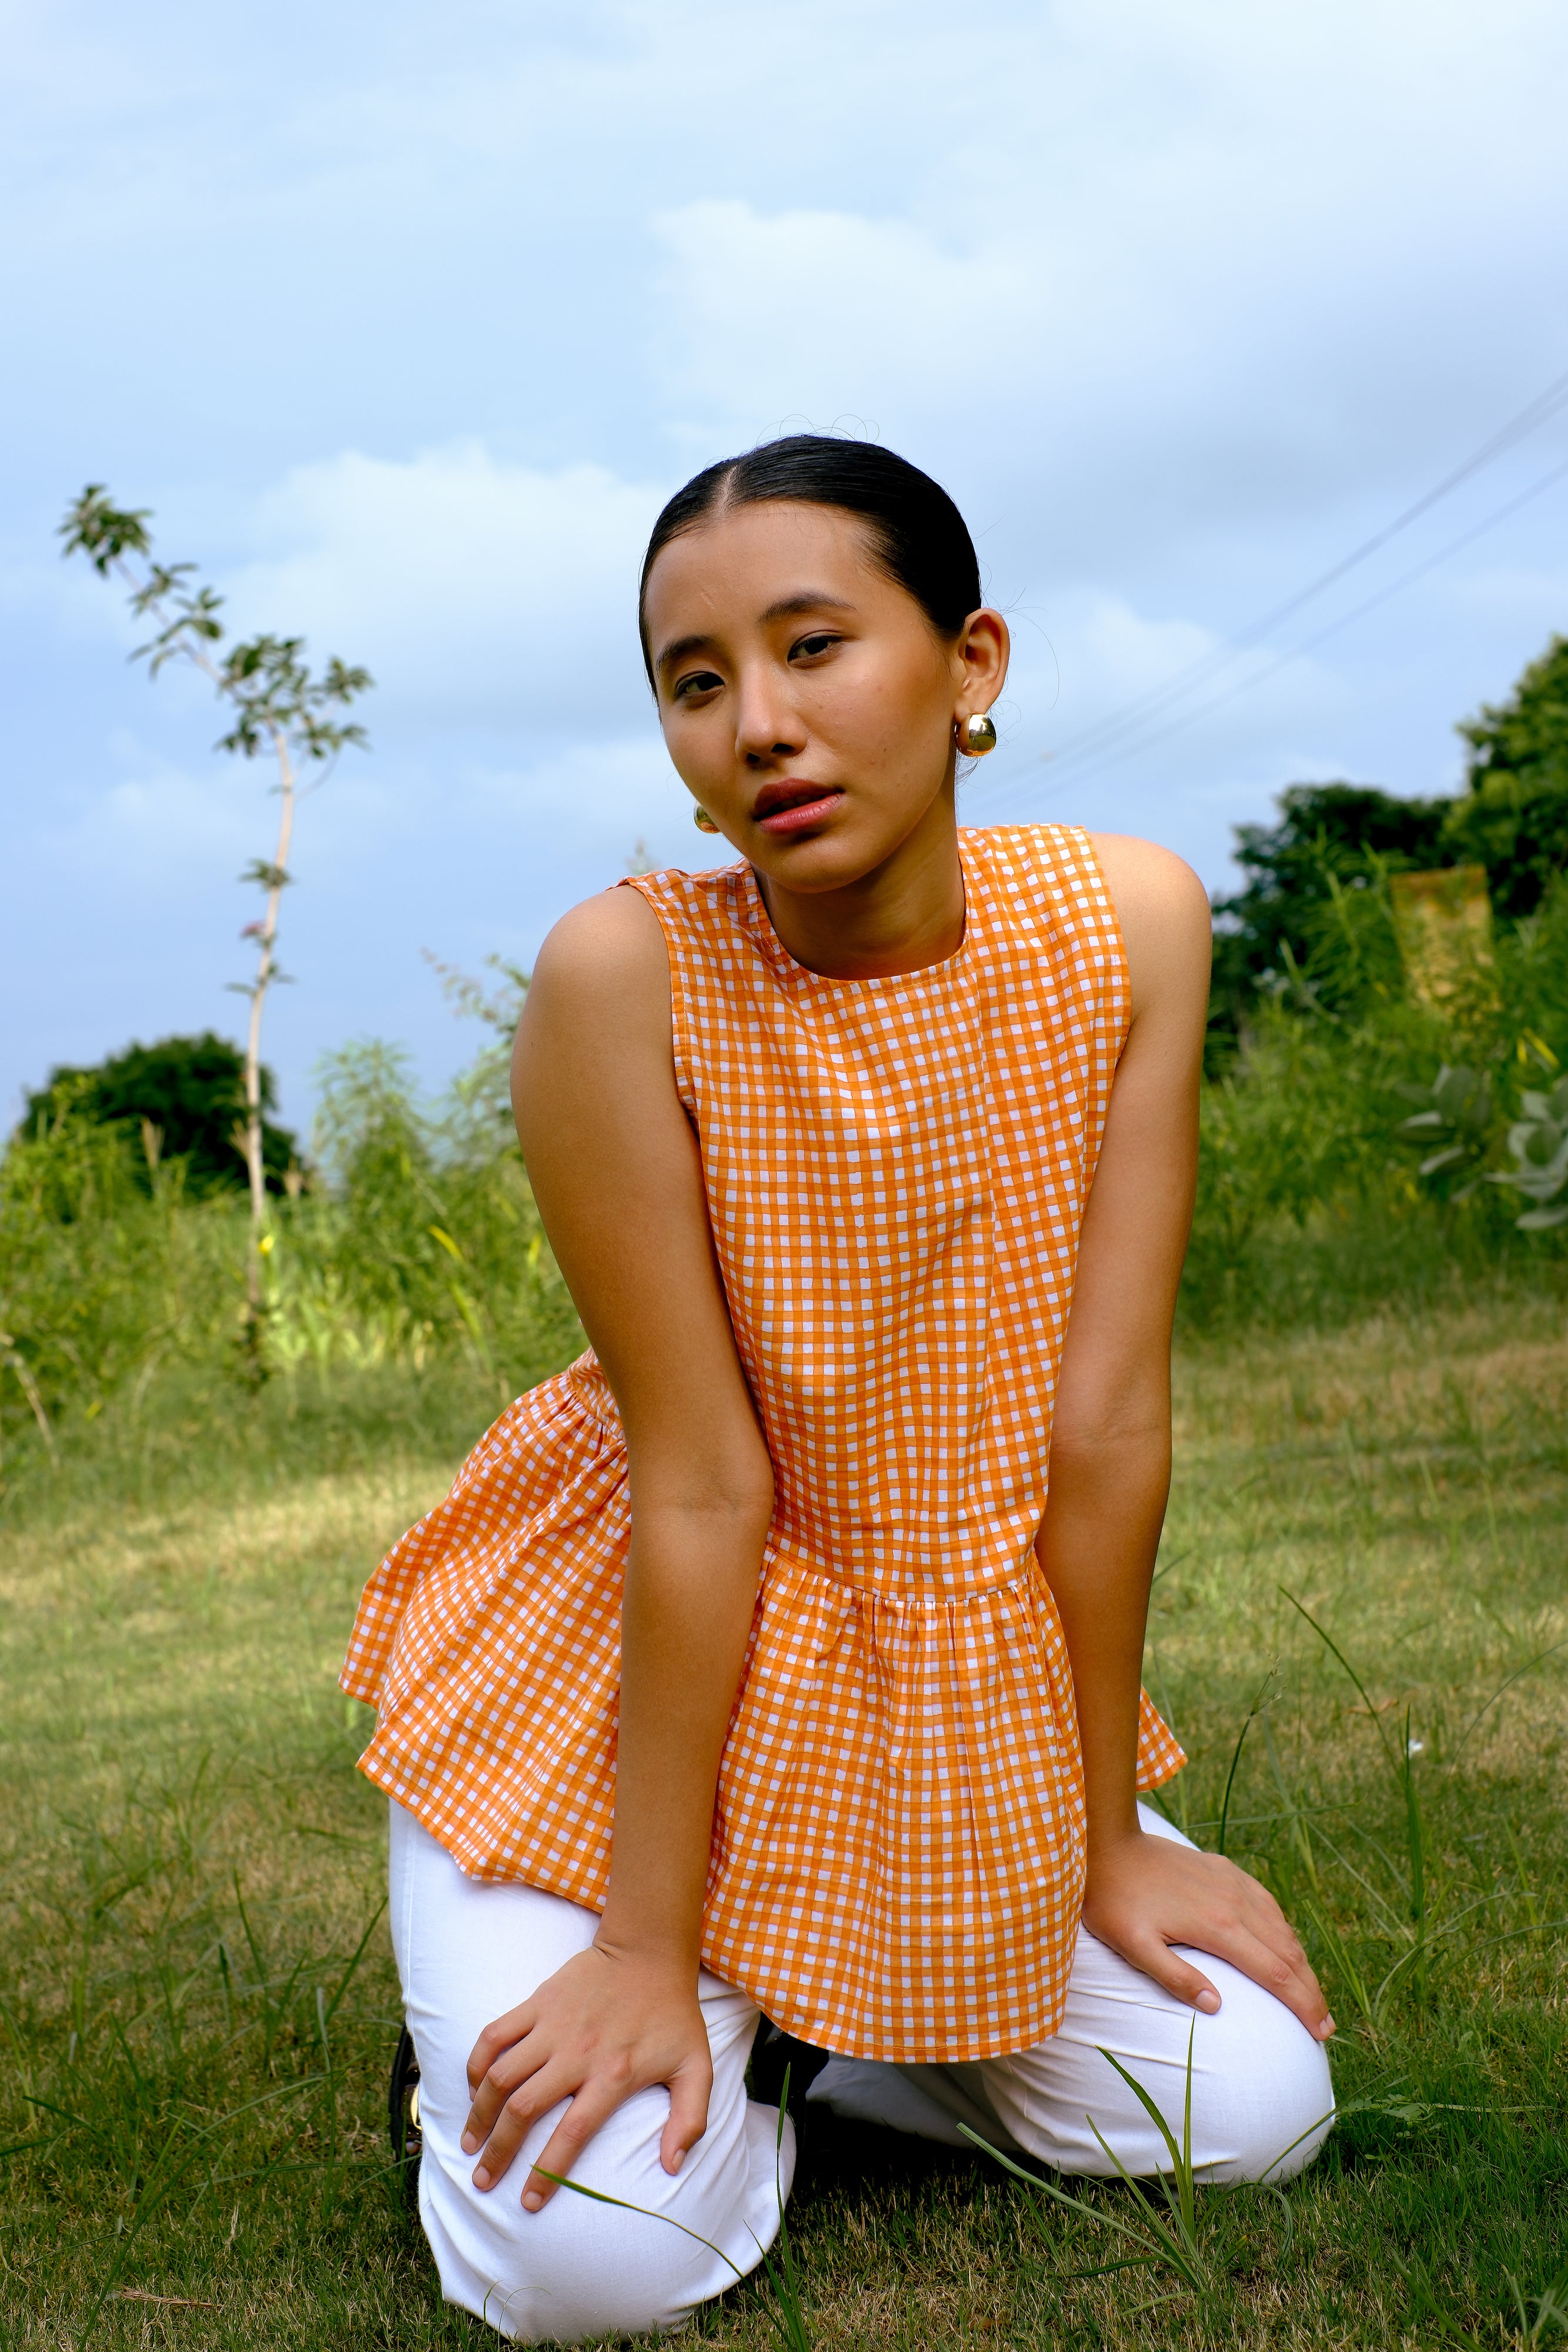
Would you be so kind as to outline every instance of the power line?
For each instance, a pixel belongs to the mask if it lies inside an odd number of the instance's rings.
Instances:
[[[1144,690],[1121,709],[1064,740],[1048,758],[1054,763],[1095,756],[1126,733],[1136,733],[1167,706],[1197,688],[1281,624],[1371,557],[1479,471],[1512,448],[1568,404],[1568,373],[1556,379],[1461,463],[1372,536],[1280,604],[1160,684]]]
[[[1145,752],[1160,741],[1262,683],[1344,628],[1348,627],[1511,516],[1568,475],[1568,460],[1563,461],[1475,525],[1348,612],[1342,614],[1290,650],[1277,656],[1268,665],[1192,709],[1176,714],[1129,743],[1111,744],[1086,753],[1074,773],[1088,777]]]

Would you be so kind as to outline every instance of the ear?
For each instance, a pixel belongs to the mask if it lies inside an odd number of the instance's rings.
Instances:
[[[957,674],[955,715],[961,726],[972,713],[988,711],[1002,692],[1009,668],[1011,638],[1004,617],[993,608],[982,607],[967,617],[955,647],[955,665]]]

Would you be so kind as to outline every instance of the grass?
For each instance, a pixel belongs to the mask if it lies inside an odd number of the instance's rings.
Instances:
[[[808,2116],[791,2232],[805,2319],[817,2346],[1415,2347],[1568,2342],[1566,2140],[1568,1834],[1562,1806],[1568,1625],[1568,1345],[1559,1307],[1515,1301],[1310,1338],[1186,1344],[1178,1367],[1178,1470],[1151,1627],[1149,1674],[1195,1760],[1166,1798],[1175,1819],[1268,1874],[1305,1932],[1341,2021],[1334,2067],[1346,2115],[1319,2162],[1282,2194],[1197,2191],[1192,2225],[1210,2291],[1196,2295],[1173,2270],[1110,2273],[1114,2221],[1139,2218],[1120,2183],[1084,2188],[1085,2214],[1050,2206],[985,2160]],[[63,1432],[62,1456],[5,1496],[0,1825],[0,2308],[16,2347],[329,2347],[482,2345],[489,2332],[444,2305],[385,2151],[384,2093],[398,2002],[380,1904],[385,1841],[379,1802],[351,1769],[366,1721],[333,1682],[357,1588],[382,1547],[435,1497],[495,1401],[480,1377],[383,1373],[320,1392],[278,1381],[259,1399],[167,1392]],[[776,2340],[764,2286],[750,2282],[701,2315],[697,2340],[754,2352]]]

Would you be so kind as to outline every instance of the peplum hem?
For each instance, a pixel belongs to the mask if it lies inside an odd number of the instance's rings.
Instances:
[[[1083,1891],[1083,1813],[1076,1720],[1067,1652],[1052,1597],[1032,1558],[1014,1578],[966,1591],[875,1591],[770,1549],[718,1782],[702,1958],[789,2032],[842,2054],[906,2063],[958,2063],[1039,2044],[1059,2026]],[[435,1836],[470,1876],[528,1883],[596,1910],[606,1898],[612,1828],[621,1599],[630,1528],[624,1445],[591,1355],[509,1407],[476,1449],[445,1501],[396,1546],[368,1587],[341,1685],[380,1710],[361,1769]],[[1186,1759],[1145,1696],[1142,1705],[1139,1787],[1166,1780]]]

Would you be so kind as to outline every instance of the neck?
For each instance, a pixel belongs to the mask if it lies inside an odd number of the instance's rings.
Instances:
[[[851,979],[887,977],[915,971],[950,959],[962,944],[965,926],[964,887],[957,846],[954,789],[951,778],[914,830],[883,862],[849,886],[815,894],[795,892],[759,872],[756,877],[776,932],[796,961],[826,977]]]

